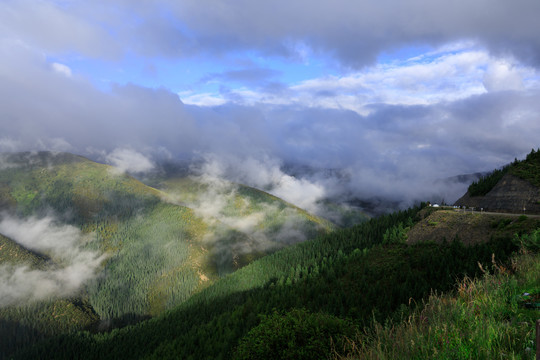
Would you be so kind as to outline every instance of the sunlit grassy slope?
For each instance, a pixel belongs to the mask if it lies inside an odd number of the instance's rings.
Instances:
[[[242,186],[233,186],[219,191],[220,201],[225,201],[225,207],[218,212],[204,211],[212,202],[197,201],[188,203],[181,197],[195,197],[201,199],[208,195],[208,188],[198,187],[196,191],[172,185],[159,190],[148,186],[128,175],[120,173],[114,168],[72,154],[42,152],[34,153],[1,154],[0,159],[0,210],[12,217],[25,218],[52,216],[60,223],[74,225],[90,236],[93,240],[80,246],[107,256],[97,277],[71,299],[61,300],[53,299],[15,308],[11,307],[0,310],[0,320],[3,324],[23,318],[28,331],[42,334],[64,331],[68,326],[61,323],[72,314],[72,330],[91,325],[114,326],[156,315],[182,302],[214,282],[221,276],[231,272],[262,256],[291,243],[305,240],[332,229],[329,223],[266,193]],[[62,266],[47,254],[38,254],[22,247],[10,239],[0,236],[0,264],[14,263],[37,266],[47,260],[51,266]],[[184,205],[198,206],[194,210]],[[64,314],[58,316],[53,308]]]
[[[207,181],[197,177],[171,178],[161,183],[159,188],[169,194],[170,198],[195,210],[202,216],[213,217],[228,225],[253,236],[263,236],[274,242],[296,242],[299,235],[310,237],[332,229],[333,225],[328,221],[312,214],[266,192],[250,187],[221,180]],[[285,230],[282,225],[287,225]]]

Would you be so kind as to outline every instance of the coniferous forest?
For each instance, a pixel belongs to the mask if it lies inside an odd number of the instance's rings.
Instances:
[[[499,261],[505,261],[517,247],[507,239],[499,239],[467,248],[457,240],[441,243],[427,243],[410,246],[401,243],[381,244],[386,229],[418,218],[420,207],[382,217],[349,229],[339,231],[286,249],[258,260],[217,282],[178,307],[150,320],[131,326],[103,333],[81,332],[52,338],[18,354],[19,358],[34,358],[45,352],[55,358],[72,358],[76,356],[99,359],[148,357],[159,358],[250,358],[244,350],[261,341],[257,334],[249,331],[265,324],[265,315],[284,322],[299,311],[310,316],[297,316],[298,320],[309,322],[312,317],[322,317],[329,322],[327,330],[311,334],[323,344],[304,354],[308,359],[324,350],[329,357],[332,349],[327,340],[333,335],[338,338],[373,322],[391,318],[397,321],[407,316],[411,300],[418,304],[434,290],[449,291],[464,276],[473,277],[481,272],[477,263],[490,263],[493,253]],[[276,327],[274,336],[285,336],[275,346],[287,347],[288,341],[280,327]],[[294,326],[294,336],[304,336],[301,328]]]
[[[1,354],[3,358],[28,359],[42,358],[61,359],[131,359],[135,358],[230,359],[285,358],[294,359],[333,358],[353,355],[361,335],[384,324],[399,324],[414,317],[435,294],[452,293],[460,282],[485,276],[486,269],[511,268],[517,252],[526,248],[534,250],[536,237],[520,226],[522,219],[504,222],[515,230],[515,236],[492,236],[490,240],[465,246],[458,237],[429,240],[412,244],[407,242],[407,231],[436,211],[447,211],[420,204],[406,210],[380,216],[345,229],[317,227],[326,223],[311,216],[302,226],[311,238],[270,251],[244,254],[243,264],[229,265],[228,271],[218,271],[219,265],[207,249],[195,250],[200,241],[197,234],[208,232],[214,225],[193,213],[191,209],[162,201],[157,190],[146,190],[145,185],[127,177],[111,178],[97,165],[69,157],[45,172],[37,165],[16,182],[11,180],[18,169],[3,172],[6,196],[20,216],[38,211],[45,205],[60,208],[67,205],[74,210],[62,220],[96,237],[83,245],[86,250],[105,249],[110,256],[101,265],[101,275],[88,283],[79,293],[66,298],[56,298],[0,308]],[[0,239],[4,263],[25,263],[37,270],[63,265],[55,256],[29,250],[3,235]],[[251,244],[250,233],[232,233],[221,228],[216,234],[225,234],[222,245]],[[69,186],[57,184],[57,173],[66,178],[64,171],[71,162],[82,168]],[[274,204],[277,200],[257,191],[243,189],[240,193],[254,194],[260,201],[249,206],[256,208],[261,201]],[[278,211],[269,215],[270,233],[279,233],[279,217],[284,215]],[[85,182],[85,190],[93,195],[90,201],[83,202],[77,182]],[[105,195],[106,181],[116,184],[118,192]],[[294,209],[277,202],[277,208],[290,215]],[[253,210],[228,205],[227,213]],[[98,188],[88,179],[88,173],[101,179]],[[250,202],[233,197],[230,204]],[[203,281],[203,273],[213,277]],[[35,176],[42,176],[38,185]]]

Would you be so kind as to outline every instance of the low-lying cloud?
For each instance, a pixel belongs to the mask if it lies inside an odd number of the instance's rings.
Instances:
[[[4,101],[0,113],[3,120],[0,151],[58,150],[73,152],[115,165],[123,172],[144,172],[163,159],[197,160],[202,156],[207,172],[266,190],[310,211],[316,210],[318,201],[329,197],[346,196],[365,198],[380,196],[403,202],[419,199],[424,200],[448,188],[438,185],[437,180],[461,174],[489,171],[524,155],[539,146],[540,124],[540,83],[536,72],[506,58],[496,58],[484,50],[445,52],[434,61],[428,56],[409,65],[372,69],[364,73],[315,79],[281,89],[279,95],[255,92],[248,89],[241,94],[247,101],[222,98],[217,107],[185,105],[177,94],[165,88],[149,88],[132,84],[110,84],[108,91],[101,91],[91,80],[78,75],[73,68],[70,76],[58,71],[41,52],[20,42],[0,37],[0,95]],[[319,171],[292,174],[285,169],[290,165],[305,165]],[[460,196],[460,186],[444,199],[450,202]],[[346,176],[327,176],[328,168]]]
[[[10,238],[27,249],[46,255],[51,259],[42,266],[36,268],[26,264],[4,264],[0,266],[0,307],[52,298],[67,297],[78,293],[85,283],[96,276],[97,271],[105,256],[83,247],[91,239],[91,235],[82,233],[75,227],[59,223],[52,217],[21,219],[4,214],[0,222],[0,233]]]
[[[105,158],[106,162],[114,166],[117,171],[121,173],[127,172],[132,173],[139,173],[148,172],[154,169],[155,166],[149,158],[137,151],[127,148],[115,148],[111,153],[107,154]]]
[[[315,235],[320,229],[301,214],[295,208],[287,206],[270,196],[259,194],[230,181],[225,179],[222,173],[202,173],[203,166],[197,169],[197,175],[190,175],[191,189],[173,188],[165,190],[171,197],[167,200],[189,207],[210,226],[211,231],[206,234],[203,240],[204,246],[211,251],[211,257],[216,265],[219,273],[227,273],[237,266],[245,264],[244,256],[251,258],[278,249],[284,246],[303,241]],[[220,164],[213,160],[205,168],[215,168]]]
[[[254,155],[238,156],[223,154],[208,153],[203,156],[203,162],[191,168],[192,170],[202,176],[203,179],[215,183],[218,179],[223,178],[233,182],[243,184],[264,190],[293,204],[309,211],[315,211],[317,207],[317,202],[325,198],[326,194],[324,186],[314,181],[310,181],[304,178],[298,178],[285,173],[282,169],[283,164],[280,159],[263,154],[258,158]]]

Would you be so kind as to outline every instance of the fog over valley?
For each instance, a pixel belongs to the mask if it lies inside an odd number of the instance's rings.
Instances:
[[[309,210],[320,199],[350,197],[365,199],[379,196],[407,206],[418,200],[456,200],[467,185],[439,181],[451,176],[487,171],[523,156],[536,146],[540,128],[539,82],[540,44],[536,36],[537,22],[532,16],[539,6],[532,0],[511,4],[501,1],[485,10],[480,3],[411,1],[388,13],[386,4],[356,4],[346,0],[312,6],[300,1],[294,6],[279,2],[271,6],[243,1],[227,5],[228,11],[190,1],[131,4],[122,1],[70,2],[42,1],[10,1],[0,4],[0,80],[2,132],[0,136],[0,152],[51,150],[77,153],[133,173],[149,172],[164,161],[196,160],[200,170],[263,189]],[[315,170],[293,176],[284,171],[291,164]],[[337,171],[339,178],[327,170]],[[419,19],[408,26],[411,18]]]

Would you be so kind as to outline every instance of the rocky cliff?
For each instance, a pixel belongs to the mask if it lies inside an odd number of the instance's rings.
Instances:
[[[501,180],[495,186],[495,187],[484,196],[470,196],[469,192],[456,201],[455,205],[479,208],[483,208],[485,211],[539,214],[540,212],[540,189],[527,181],[510,174],[505,174]]]

